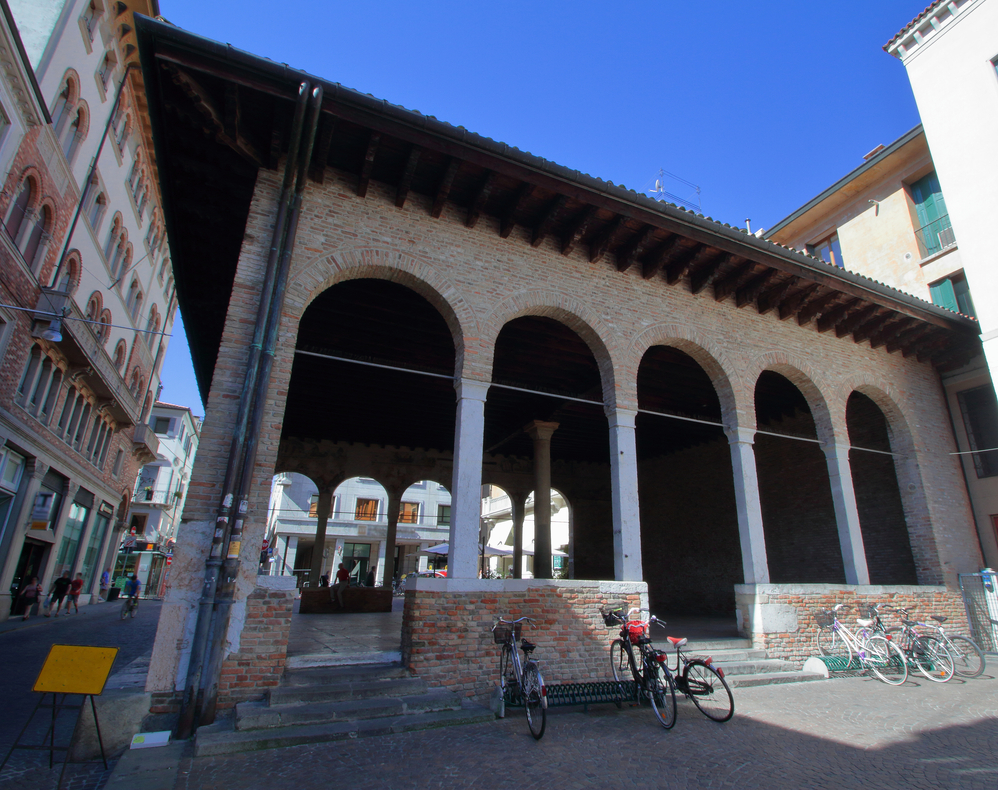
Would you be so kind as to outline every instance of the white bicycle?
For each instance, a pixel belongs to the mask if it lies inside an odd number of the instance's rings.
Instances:
[[[901,685],[907,680],[908,667],[903,653],[897,644],[881,635],[874,633],[871,629],[874,624],[872,619],[857,619],[858,632],[854,632],[838,620],[838,612],[847,608],[847,604],[839,604],[830,610],[821,610],[815,617],[818,628],[816,635],[816,645],[820,654],[827,657],[838,657],[844,660],[843,669],[849,668],[855,658],[863,669],[868,669],[880,680],[890,685]]]

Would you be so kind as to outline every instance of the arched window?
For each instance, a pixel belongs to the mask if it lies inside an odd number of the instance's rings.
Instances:
[[[136,366],[133,370],[129,385],[129,390],[132,395],[137,398],[140,390],[141,380],[140,370]]]
[[[119,149],[123,149],[131,133],[132,122],[129,114],[124,114],[120,124],[116,131],[117,143]]]
[[[98,186],[95,183],[91,188],[97,191],[92,201],[88,213],[88,218],[92,227],[95,232],[98,230],[107,208],[107,198],[103,191],[100,191]]]
[[[102,297],[99,291],[95,291],[88,300],[86,316],[88,321],[97,322],[100,316],[102,305]],[[92,329],[96,327],[91,326]]]
[[[63,88],[57,97],[56,102],[51,113],[53,128],[57,137],[61,139],[75,103],[74,94],[74,85],[71,80],[67,79]]]
[[[112,51],[108,50],[105,54],[97,75],[104,90],[107,91],[111,76],[116,65],[116,59]]]
[[[104,256],[110,263],[120,233],[122,221],[120,213],[116,213],[112,222],[104,248]]]
[[[114,366],[120,373],[124,366],[127,351],[125,341],[123,340],[119,340],[115,347],[114,356]]]
[[[24,179],[19,192],[11,207],[5,222],[5,227],[10,238],[16,242],[25,219],[34,201],[35,191],[34,178],[29,177]]]
[[[57,283],[53,278],[52,289],[68,294],[72,292],[79,281],[79,265],[78,253],[74,253],[67,258],[62,267],[61,271],[57,271],[52,274],[54,279],[57,275],[58,279]]]
[[[107,343],[110,335],[110,326],[112,318],[110,311],[104,308],[99,319],[100,323],[97,327],[97,337],[102,346]]]
[[[131,311],[131,315],[133,322],[137,322],[140,314],[143,300],[143,295],[140,291],[136,296]]]
[[[129,187],[132,191],[134,197],[137,193],[136,192],[137,186],[141,179],[142,162],[141,151],[137,151],[127,180]]]
[[[151,347],[160,328],[160,318],[157,307],[154,303],[151,308],[147,322],[145,335],[147,344]]]
[[[35,264],[42,258],[46,244],[51,235],[52,217],[52,209],[48,206],[43,206],[33,227],[28,234],[22,251],[24,259],[28,266],[34,268]]]
[[[109,265],[111,277],[116,280],[123,272],[119,270],[126,255],[127,247],[127,235],[121,234],[118,239],[118,244],[115,246],[113,256]]]
[[[81,107],[77,110],[73,121],[68,127],[61,140],[62,146],[67,162],[72,166],[81,141],[85,135],[87,126],[85,109]]]
[[[103,9],[96,0],[90,0],[81,19],[81,21],[88,36],[89,41],[92,43],[94,39],[101,14]]]
[[[127,242],[127,233],[122,233],[122,241],[125,246],[124,254],[120,271],[117,272],[116,277],[116,281],[122,281],[125,275],[129,270],[132,264],[133,250],[132,245]]]

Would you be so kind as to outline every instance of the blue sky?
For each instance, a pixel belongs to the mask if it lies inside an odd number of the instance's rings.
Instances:
[[[639,191],[650,188],[660,168],[698,186],[703,214],[740,227],[751,217],[753,230],[771,226],[860,164],[864,153],[896,139],[919,122],[904,66],[881,47],[925,7],[925,0],[781,1],[764,4],[718,0],[709,3],[647,2],[470,2],[314,1],[159,0],[163,17],[180,27],[461,126],[562,164]],[[162,399],[202,411],[179,319],[164,363]],[[669,192],[696,201],[695,189],[667,180]]]

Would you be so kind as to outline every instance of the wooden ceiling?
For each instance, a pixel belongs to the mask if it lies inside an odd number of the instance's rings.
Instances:
[[[318,183],[332,170],[349,179],[357,195],[376,200],[369,191],[372,180],[389,189],[396,208],[421,194],[430,217],[475,228],[486,215],[509,245],[554,243],[563,255],[580,253],[619,272],[632,271],[693,294],[706,293],[736,309],[748,309],[852,342],[928,361],[942,369],[959,366],[981,350],[976,322],[857,275],[674,206],[664,204],[449,125],[308,76],[324,88],[323,110],[309,174]],[[285,151],[297,87],[307,75],[151,20],[138,18],[136,22],[179,299],[203,396],[210,384],[256,176],[260,168],[276,169]],[[541,319],[524,319],[504,329],[496,355],[495,380],[566,395],[599,397],[598,373],[585,345],[561,325]],[[566,456],[602,456],[606,441],[605,419],[599,408],[508,392],[491,396],[486,445],[499,453],[524,450],[526,438],[514,435],[528,418],[562,421]],[[348,305],[324,306],[322,296],[302,323],[299,347],[375,359],[399,359],[398,336],[389,336],[396,296],[368,306],[371,315],[360,315]],[[643,371],[642,398],[664,409],[718,415],[716,396],[692,361],[657,350],[647,365],[668,370],[671,384]],[[284,433],[301,436],[307,421],[292,414],[292,403],[321,421],[321,406],[357,382],[349,364],[297,357],[287,419]],[[403,387],[428,423],[441,422],[423,436],[413,427],[410,443],[440,447],[440,426],[454,415],[452,384],[442,379],[407,384],[388,372],[371,374],[353,402],[374,405],[382,389]],[[407,365],[452,374],[454,349],[428,315],[413,330]],[[373,407],[364,412],[368,441],[403,443],[388,427],[397,416]],[[327,429],[338,436],[355,434],[346,417]],[[702,429],[690,427],[678,444],[701,441]]]

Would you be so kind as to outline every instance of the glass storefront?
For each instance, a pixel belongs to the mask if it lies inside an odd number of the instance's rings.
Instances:
[[[68,517],[66,522],[62,541],[57,554],[53,578],[60,576],[66,571],[71,571],[76,558],[79,543],[89,517],[89,509],[77,502],[73,502],[70,506]]]
[[[93,588],[93,584],[98,573],[97,563],[99,559],[99,555],[110,527],[111,515],[104,511],[105,505],[103,505],[98,513],[85,551],[80,569],[84,576],[84,590],[89,591]]]

